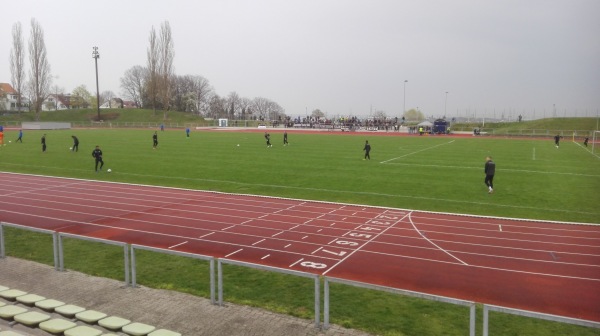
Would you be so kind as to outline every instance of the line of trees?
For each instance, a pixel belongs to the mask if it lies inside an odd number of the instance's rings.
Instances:
[[[163,111],[163,118],[168,119],[168,111],[190,112],[204,117],[238,119],[273,120],[282,120],[286,118],[285,111],[279,104],[267,98],[259,97],[251,99],[239,96],[235,91],[224,97],[218,95],[207,79],[198,75],[176,75],[173,64],[175,53],[170,23],[166,21],[161,24],[158,34],[153,26],[150,32],[147,53],[146,67],[136,65],[126,71],[120,81],[123,96],[140,107]],[[11,80],[13,88],[18,92],[17,108],[20,112],[23,105],[22,97],[29,97],[30,106],[35,112],[35,119],[38,121],[43,104],[50,94],[59,94],[61,89],[56,85],[51,89],[53,78],[48,60],[44,37],[44,32],[40,24],[32,17],[31,22],[31,31],[28,45],[30,69],[28,78],[25,77],[25,44],[20,21],[14,24],[12,32],[13,41],[10,56]],[[117,96],[111,91],[102,92],[100,102],[96,102],[85,86],[81,85],[73,90],[72,95],[80,97],[82,101],[78,106],[86,107],[108,101]]]
[[[44,32],[40,24],[33,17],[31,20],[31,31],[28,43],[29,59],[30,67],[28,80],[25,79],[25,54],[24,39],[20,22],[14,23],[12,31],[13,42],[10,55],[11,83],[13,87],[18,93],[17,100],[17,108],[20,112],[22,104],[22,94],[25,93],[30,97],[31,104],[34,108],[35,114],[35,119],[39,120],[40,113],[42,109],[42,104],[49,94],[52,78],[50,65],[48,61],[44,37]]]
[[[198,75],[176,75],[173,67],[174,51],[174,44],[169,23],[166,21],[161,24],[158,34],[153,26],[151,30],[148,42],[146,67],[137,65],[125,71],[124,75],[120,80],[123,97],[134,102],[138,106],[155,110],[163,110],[163,116],[166,120],[168,111],[190,112],[201,116],[213,118],[279,120],[285,118],[285,111],[280,105],[266,98],[260,97],[252,99],[241,97],[235,92],[231,92],[227,97],[222,97],[217,94],[206,78]]]

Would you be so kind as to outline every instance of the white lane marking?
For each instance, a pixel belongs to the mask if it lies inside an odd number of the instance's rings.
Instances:
[[[189,242],[187,241],[181,243],[168,247],[168,249],[171,249],[187,243]]]
[[[260,259],[262,260],[268,258],[270,255],[271,254],[269,254],[265,255],[265,256]]]
[[[469,265],[468,264],[441,247],[436,244],[428,238],[417,228],[412,219],[411,214],[412,213],[409,213],[408,218],[415,231],[431,244],[441,251],[447,254],[461,263],[465,265]]]
[[[225,256],[225,258],[226,258],[243,250],[244,249],[239,249]]]
[[[292,267],[303,260],[304,260],[304,258],[300,258],[300,259],[293,263],[288,266],[289,267],[291,268]]]
[[[262,242],[266,240],[267,239],[264,239],[260,240],[252,244],[252,246],[253,246]]]
[[[202,238],[206,237],[215,233],[216,232],[212,232],[208,233],[197,238]]]

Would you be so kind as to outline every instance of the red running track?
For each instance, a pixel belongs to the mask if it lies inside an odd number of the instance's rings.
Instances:
[[[307,272],[374,284],[497,305],[600,322],[600,225],[588,225],[442,214],[387,208],[263,197],[28,175],[0,173],[1,188],[0,221],[92,237],[236,260]]]

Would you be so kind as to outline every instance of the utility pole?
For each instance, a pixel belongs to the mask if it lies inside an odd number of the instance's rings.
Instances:
[[[100,110],[99,91],[98,71],[98,66],[97,61],[100,56],[98,51],[98,47],[93,47],[94,51],[93,52],[93,57],[95,60],[96,79],[97,93],[97,109],[98,121],[100,121]]]

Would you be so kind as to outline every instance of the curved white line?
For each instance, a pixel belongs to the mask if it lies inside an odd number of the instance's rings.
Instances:
[[[410,222],[414,229],[417,233],[431,244],[441,251],[447,254],[451,257],[463,264],[463,265],[470,266],[470,265],[463,261],[446,250],[442,248],[436,244],[428,238],[417,228],[412,219],[412,210],[408,215]]]

